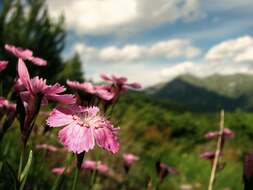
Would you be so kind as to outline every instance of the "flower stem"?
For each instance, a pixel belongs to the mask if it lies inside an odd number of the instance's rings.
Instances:
[[[215,155],[214,162],[213,162],[211,174],[209,182],[208,190],[213,190],[213,187],[215,179],[217,168],[219,160],[219,158],[221,151],[223,137],[224,125],[224,110],[221,110],[220,117],[220,137],[219,135],[218,139]]]
[[[73,184],[72,183],[72,187],[71,190],[76,190],[77,183],[78,181],[79,173],[80,169],[78,168],[75,169]]]
[[[24,153],[24,148],[22,147],[20,155],[19,165],[18,172],[18,180],[20,180],[22,169],[23,165]]]

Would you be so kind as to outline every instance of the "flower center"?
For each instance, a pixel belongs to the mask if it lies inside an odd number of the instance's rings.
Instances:
[[[99,116],[91,116],[87,114],[81,114],[77,116],[75,115],[73,115],[73,118],[77,123],[79,125],[82,127],[86,127],[89,128],[91,127],[96,128],[100,128],[101,126],[101,117]]]

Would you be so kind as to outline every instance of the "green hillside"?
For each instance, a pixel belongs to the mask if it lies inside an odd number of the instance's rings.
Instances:
[[[157,98],[165,100],[169,100],[180,105],[184,107],[188,110],[195,111],[217,111],[222,108],[226,110],[232,111],[238,108],[249,111],[253,109],[253,75],[235,74],[237,75],[214,75],[204,78],[200,78],[189,75],[183,75],[174,79],[174,80],[153,87],[147,90],[149,94]]]

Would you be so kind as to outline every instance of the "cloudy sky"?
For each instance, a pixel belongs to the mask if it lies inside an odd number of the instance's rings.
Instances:
[[[245,73],[253,73],[253,14],[252,10],[253,4],[253,0],[137,0],[48,0],[47,3],[52,17],[56,18],[62,13],[65,15],[67,30],[68,28],[67,43],[64,53],[64,57],[69,57],[76,51],[80,53],[83,62],[83,66],[86,76],[98,81],[100,73],[114,74],[127,76],[130,81],[136,81],[148,86],[169,80],[179,75],[187,73],[193,74],[201,77],[217,73],[222,74]]]

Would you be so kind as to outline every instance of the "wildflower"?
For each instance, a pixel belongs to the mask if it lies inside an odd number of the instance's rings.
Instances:
[[[118,77],[114,75],[111,76],[111,77],[105,74],[101,74],[100,77],[105,81],[110,83],[111,84],[110,88],[112,88],[109,90],[115,94],[113,100],[114,103],[118,98],[121,92],[124,92],[128,90],[129,89],[140,89],[141,87],[142,86],[138,83],[127,83],[127,78],[123,77]],[[108,88],[108,86],[106,87],[104,86],[103,88]]]
[[[8,61],[0,60],[0,72],[4,70],[4,68],[5,70],[8,64]]]
[[[52,169],[52,173],[59,175],[63,174],[65,170],[65,167],[57,167]]]
[[[162,182],[166,176],[173,174],[178,174],[178,170],[177,172],[176,168],[169,166],[166,164],[159,161],[157,162],[156,163],[156,170],[158,175],[160,179],[160,182]]]
[[[253,187],[253,153],[246,155],[244,159],[244,169],[243,174],[244,186],[244,190],[251,190]]]
[[[82,168],[88,170],[96,170],[101,173],[105,174],[109,171],[109,167],[105,164],[104,164],[100,161],[85,160],[83,164],[82,163]]]
[[[139,157],[135,155],[130,153],[125,153],[127,154],[123,154],[124,164],[125,171],[128,172],[131,166],[139,160]]]
[[[47,65],[47,61],[46,61],[43,59],[36,57],[33,56],[33,52],[32,51],[28,49],[24,49],[19,47],[16,47],[12,45],[6,44],[5,47],[6,50],[14,55],[20,59],[24,60],[28,60],[32,62],[32,63],[36,65],[43,66]]]
[[[0,97],[0,109],[2,109],[5,113],[8,112],[6,113],[15,112],[16,110],[16,104],[10,102],[6,99],[2,97]]]
[[[221,135],[220,131],[214,131],[212,132],[208,132],[205,136],[205,138],[210,140],[213,139],[217,138],[217,137],[221,136]],[[223,137],[228,138],[233,138],[234,136],[234,132],[232,131],[228,128],[224,128],[223,133]]]
[[[75,99],[74,99],[73,95],[67,94],[59,94],[65,91],[65,88],[57,83],[53,85],[47,85],[45,80],[42,79],[37,76],[31,79],[26,66],[22,59],[19,59],[18,64],[18,71],[19,79],[16,84],[15,88],[17,91],[21,91],[20,94],[23,101],[27,102],[29,106],[32,106],[38,96],[39,95],[43,96],[41,100],[43,104],[47,104],[48,100],[58,101],[58,102],[67,104],[71,104],[75,103]]]
[[[78,90],[87,94],[94,95],[102,99],[103,100],[107,101],[111,100],[114,96],[114,94],[108,90],[104,88],[101,87],[103,86],[95,86],[91,83],[89,82],[85,82],[81,83],[77,81],[73,81],[67,80],[67,85],[71,88],[75,90]],[[90,99],[92,98],[91,96]]]
[[[105,74],[101,74],[100,77],[104,80],[111,83],[112,84],[119,88],[120,90],[125,91],[128,89],[140,89],[141,87],[142,86],[138,83],[127,83],[127,81],[128,81],[126,77],[118,77],[114,75],[113,74],[110,78],[109,76]]]
[[[75,99],[73,95],[65,94],[59,94],[65,91],[65,88],[58,84],[52,85],[47,85],[45,80],[38,78],[40,77],[35,77],[31,79],[29,73],[25,64],[23,60],[19,58],[18,63],[18,74],[19,78],[15,86],[15,89],[18,93],[18,99],[17,103],[19,111],[21,127],[22,137],[24,145],[26,145],[28,139],[34,124],[34,120],[35,120],[39,112],[41,105],[46,105],[48,102],[48,100],[58,101],[58,102],[66,104],[71,104],[75,103]]]
[[[112,153],[117,153],[119,149],[119,144],[117,136],[119,128],[114,128],[110,121],[105,118],[99,114],[99,107],[91,107],[73,106],[70,108],[62,108],[58,107],[51,112],[49,117],[47,120],[47,124],[52,127],[60,127],[64,126],[64,128],[60,130],[58,136],[60,141],[68,150],[78,154],[82,153],[83,151],[87,152],[95,147],[95,141],[98,146]]]
[[[207,151],[209,152],[205,152],[200,155],[201,158],[205,160],[213,160],[215,157],[215,152],[211,151]],[[219,156],[223,156],[223,154],[224,153],[220,152]]]
[[[10,128],[15,119],[16,115],[16,104],[10,102],[6,99],[2,97],[0,97],[0,120],[5,113],[7,116],[0,130],[0,142],[3,138],[3,137],[8,129]]]
[[[37,146],[36,144],[36,149],[42,149],[46,150],[50,152],[57,152],[59,149],[56,147],[52,145],[46,144],[38,144]]]

